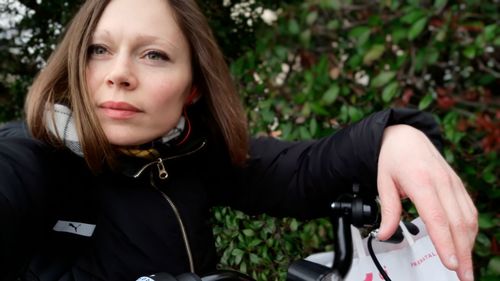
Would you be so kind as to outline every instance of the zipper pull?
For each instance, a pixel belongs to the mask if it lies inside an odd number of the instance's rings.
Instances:
[[[157,166],[159,174],[159,178],[163,180],[167,179],[168,177],[168,173],[163,163],[163,160],[160,158],[159,157],[157,164]]]

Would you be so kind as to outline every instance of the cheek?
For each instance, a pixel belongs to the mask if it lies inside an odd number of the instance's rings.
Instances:
[[[154,93],[150,102],[153,106],[160,107],[159,110],[162,108],[167,108],[167,107],[172,109],[177,108],[183,108],[186,96],[186,92],[188,87],[183,83],[173,83],[166,81],[161,81],[163,82],[156,83],[154,88],[150,89],[149,93]]]
[[[86,70],[86,83],[88,91],[91,96],[95,93],[98,86],[97,84],[98,79],[98,75],[95,70],[89,66],[88,66]]]

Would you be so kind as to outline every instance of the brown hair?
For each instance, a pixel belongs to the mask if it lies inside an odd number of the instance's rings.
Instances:
[[[96,0],[87,0],[80,9],[69,25],[62,40],[49,59],[45,68],[40,72],[29,91],[25,106],[28,124],[33,137],[49,142],[54,145],[62,145],[62,140],[50,133],[45,123],[47,108],[52,108],[55,103],[65,104],[72,109],[77,131],[86,162],[92,170],[96,171],[100,169],[105,161],[113,167],[116,156],[115,151],[107,139],[96,115],[87,89],[86,80],[87,50],[96,26],[104,10],[110,1]],[[243,107],[238,96],[227,65],[205,17],[200,10],[195,0],[165,0],[169,3],[174,12],[178,24],[190,44],[193,69],[193,82],[202,96],[196,107],[202,110],[213,134],[212,139],[222,139],[233,163],[240,166],[245,162],[248,151],[247,124]]]

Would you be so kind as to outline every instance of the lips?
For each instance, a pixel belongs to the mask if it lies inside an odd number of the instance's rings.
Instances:
[[[103,112],[104,114],[110,118],[115,119],[121,119],[119,120],[127,119],[131,118],[138,114],[143,112],[143,111],[136,107],[128,103],[124,102],[118,102],[108,101],[99,105],[99,107]]]

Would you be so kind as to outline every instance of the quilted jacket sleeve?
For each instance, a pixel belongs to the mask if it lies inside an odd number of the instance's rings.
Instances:
[[[276,216],[292,216],[302,218],[311,218],[325,215],[332,200],[343,193],[351,192],[352,183],[359,183],[364,193],[376,194],[377,164],[384,128],[396,124],[405,124],[410,125],[424,132],[439,149],[441,149],[441,139],[438,126],[430,114],[408,109],[388,109],[376,113],[330,136],[315,141],[287,142],[269,138],[260,138],[252,141],[249,161],[247,167],[233,171],[230,175],[220,179],[217,186],[213,187],[216,191],[216,204],[227,204],[251,214],[264,212]]]

